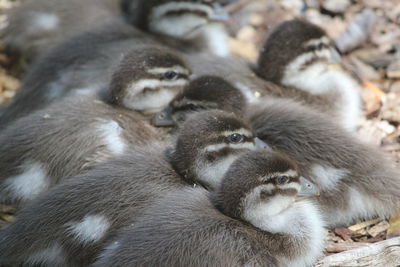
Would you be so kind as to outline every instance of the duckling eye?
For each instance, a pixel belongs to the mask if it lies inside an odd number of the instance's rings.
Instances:
[[[243,142],[244,138],[244,136],[238,133],[235,133],[228,136],[228,138],[229,142],[234,143],[238,143]]]
[[[324,44],[323,43],[319,43],[316,48],[318,50],[322,50],[324,46]]]
[[[177,78],[178,76],[178,74],[176,72],[172,71],[168,71],[164,73],[164,78],[165,78],[169,80],[173,80]]]
[[[276,184],[281,185],[283,185],[289,182],[290,178],[288,176],[282,175],[284,176],[279,176],[275,179],[276,183]]]

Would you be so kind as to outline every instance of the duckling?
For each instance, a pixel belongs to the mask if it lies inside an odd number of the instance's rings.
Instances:
[[[116,239],[105,248],[94,266],[244,266],[311,266],[322,253],[324,242],[324,225],[316,205],[307,198],[296,197],[300,195],[309,195],[316,192],[314,185],[299,175],[296,166],[285,157],[274,152],[260,151],[246,152],[232,164],[218,188],[210,192],[198,187],[192,188],[177,189],[156,202],[138,219],[130,226],[121,230]]]
[[[261,104],[254,105],[249,108],[248,117],[256,131],[259,138],[266,142],[273,149],[289,155],[294,159],[299,166],[302,173],[318,186],[321,191],[321,197],[315,198],[329,227],[349,225],[359,220],[371,219],[378,216],[384,218],[393,216],[400,208],[400,175],[399,166],[391,159],[377,148],[361,142],[354,136],[332,122],[323,114],[319,114],[314,110],[287,99],[270,99]]]
[[[116,70],[109,86],[101,98],[96,95],[73,95],[44,109],[22,118],[9,125],[0,135],[0,201],[6,203],[17,205],[23,205],[58,183],[69,177],[82,172],[121,154],[132,144],[142,144],[164,136],[149,124],[144,113],[155,112],[166,106],[188,82],[190,71],[182,60],[168,50],[156,47],[148,47],[132,51],[125,56]]]
[[[87,266],[93,262],[104,246],[121,228],[129,225],[147,209],[149,205],[172,189],[191,186],[176,171],[184,174],[188,169],[193,170],[196,177],[207,170],[209,165],[220,161],[218,173],[223,174],[230,166],[224,163],[239,151],[245,152],[256,149],[254,133],[243,120],[236,119],[234,115],[218,111],[205,111],[189,117],[178,134],[178,139],[192,139],[190,156],[192,160],[172,166],[167,152],[168,142],[153,142],[142,147],[130,147],[117,159],[100,165],[55,187],[45,194],[34,200],[18,213],[15,222],[7,226],[0,234],[0,265],[44,264],[41,266]],[[187,153],[187,147],[176,145],[173,154]],[[223,153],[218,153],[217,147],[224,148]],[[186,158],[183,154],[179,158]]]
[[[153,125],[159,127],[168,127],[179,126],[179,123],[184,121],[190,113],[203,110],[218,109],[228,112],[232,112],[239,116],[242,116],[246,106],[246,99],[239,91],[223,78],[209,75],[210,76],[202,76],[191,81],[180,94],[175,97],[164,110],[154,115],[152,122]]]
[[[183,40],[191,40],[190,46],[195,46],[208,51],[215,55],[222,56],[226,56],[230,54],[230,50],[228,46],[228,34],[224,26],[221,22],[229,20],[228,13],[220,6],[227,2],[223,0],[201,0],[197,1],[183,0],[144,0],[140,1],[122,0],[122,4],[129,22],[143,30],[162,35],[174,37]]]
[[[86,31],[102,22],[125,17],[128,22],[141,29],[152,33],[186,39],[196,38],[200,37],[211,51],[223,55],[230,53],[227,45],[227,33],[219,20],[227,20],[227,13],[218,5],[218,1],[162,0],[151,1],[147,0],[89,0],[84,2],[77,0],[38,0],[24,2],[12,9],[9,15],[9,23],[4,32],[6,46],[32,61],[39,55],[63,41],[68,39],[79,33]]]
[[[31,62],[44,52],[58,43],[71,37],[77,33],[88,29],[101,22],[107,21],[115,16],[122,16],[119,0],[85,0],[84,2],[79,0],[36,0],[34,1],[25,1],[14,7],[7,13],[8,24],[1,34],[4,36],[4,43],[10,51],[18,54],[27,61]]]
[[[329,63],[333,63],[340,62],[341,58],[334,46],[332,42],[321,28],[315,25],[300,19],[295,19],[280,24],[271,34],[265,43],[260,53],[256,69],[257,74],[261,77],[277,84],[308,92],[313,95],[319,95],[327,97],[327,102],[333,103],[333,110],[341,124],[347,129],[354,130],[360,117],[361,113],[360,85],[348,74],[339,70],[329,68]]]
[[[79,92],[94,93],[109,85],[114,70],[122,59],[123,55],[132,49],[154,44],[139,31],[120,20],[115,20],[85,32],[60,44],[38,59],[24,79],[21,86],[13,100],[0,115],[0,129],[3,129],[11,121],[45,107],[52,103],[61,99],[66,96]]]
[[[292,157],[299,166],[302,173],[309,178],[321,189],[321,196],[316,199],[326,221],[330,227],[349,225],[359,220],[369,219],[378,216],[385,218],[393,216],[400,207],[400,177],[398,166],[394,166],[392,158],[391,160],[377,148],[361,142],[350,133],[341,128],[324,114],[319,113],[314,109],[297,102],[292,99],[265,97],[260,98],[259,102],[248,105],[242,113],[251,123],[256,130],[258,137],[265,142],[264,146],[270,149],[280,151]],[[180,115],[181,120],[169,120],[163,121],[167,125],[180,124],[185,117],[185,113]],[[171,104],[164,110],[168,110],[168,114],[176,114],[178,109]],[[236,88],[236,94],[232,91],[231,95],[240,94],[240,90]],[[197,108],[192,106],[190,112],[194,112]],[[201,99],[197,98],[195,103],[201,103]],[[181,99],[185,96],[180,95]]]

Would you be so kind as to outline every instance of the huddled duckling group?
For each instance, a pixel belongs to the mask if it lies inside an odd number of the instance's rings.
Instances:
[[[272,32],[262,48],[256,65],[230,54],[226,42],[228,35],[222,21],[228,17],[224,6],[234,1],[214,0],[38,0],[24,2],[10,12],[8,26],[3,33],[8,50],[32,63],[17,96],[0,114],[0,203],[18,207],[15,221],[0,230],[0,266],[300,266],[312,266],[323,253],[325,229],[379,216],[385,218],[395,215],[400,209],[400,172],[391,159],[377,148],[357,140],[354,133],[361,110],[359,85],[349,74],[329,65],[340,62],[340,56],[323,29],[300,19],[284,22]]]

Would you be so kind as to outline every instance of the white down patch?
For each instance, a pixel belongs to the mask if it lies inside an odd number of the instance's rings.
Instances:
[[[154,79],[143,79],[138,81],[131,84],[126,90],[126,94],[123,100],[123,105],[127,108],[135,110],[153,109],[157,109],[161,106],[166,106],[165,102],[169,102],[178,92],[180,90],[174,90],[183,87],[188,84],[188,80],[184,79],[178,79],[173,81]],[[144,89],[150,89],[153,91],[144,91]]]
[[[221,150],[225,148],[240,149],[242,149],[255,150],[256,148],[255,144],[252,142],[245,142],[243,143],[231,143],[227,144],[225,143],[215,144],[207,146],[204,150],[206,152],[216,152]]]
[[[185,75],[189,75],[190,74],[189,70],[181,66],[177,65],[176,66],[168,67],[158,67],[147,70],[148,73],[155,74],[163,74],[169,71],[173,71],[177,73]]]
[[[347,195],[347,209],[343,210],[334,209],[327,214],[327,222],[333,225],[347,225],[354,222],[356,220],[366,220],[378,216],[382,218],[387,218],[393,214],[393,206],[385,204],[385,202],[374,198],[370,196],[366,193],[361,192],[355,188],[349,187]]]
[[[207,164],[204,166],[199,166],[198,169],[198,174],[199,180],[209,186],[214,190],[218,188],[226,172],[234,161],[240,156],[238,155],[232,155],[224,158],[212,164]]]
[[[159,6],[153,9],[150,18],[149,27],[151,31],[166,34],[166,35],[184,38],[189,33],[200,26],[205,24],[208,22],[207,17],[210,17],[213,13],[212,8],[206,5],[196,3],[182,2],[170,2]],[[178,15],[166,15],[169,13],[176,11],[187,11],[187,13],[182,13]],[[194,15],[196,14],[189,11],[203,12],[205,16]]]
[[[298,256],[290,259],[287,257],[280,257],[285,264],[282,266],[292,266],[301,267],[312,266],[322,253],[324,247],[325,225],[321,215],[317,207],[310,201],[303,199],[293,203],[296,198],[284,196],[280,196],[274,197],[272,201],[266,202],[264,205],[259,203],[255,204],[253,203],[258,202],[260,190],[255,189],[251,195],[244,200],[244,219],[262,230],[273,233],[283,233],[291,236],[293,242],[297,243],[296,245],[301,247],[303,251],[299,252]]]
[[[317,62],[302,69],[305,64],[315,58],[315,53],[309,52],[298,57],[286,67],[281,83],[284,85],[308,92],[312,94],[320,94],[324,93],[329,92],[329,85],[325,84],[325,78],[322,78],[325,71],[327,71],[327,64],[323,62]]]
[[[42,192],[47,189],[49,185],[49,181],[45,170],[41,164],[37,162],[30,162],[24,164],[20,167],[21,173],[18,175],[12,176],[5,180],[4,184],[6,190],[12,192],[16,199],[29,200],[34,198]]]
[[[350,174],[350,171],[345,169],[339,169],[332,167],[324,165],[316,164],[312,164],[311,169],[312,175],[318,186],[321,191],[327,191],[336,188],[337,184],[339,183],[341,179]]]
[[[50,13],[39,12],[35,12],[32,17],[31,25],[29,25],[31,34],[32,33],[38,33],[44,31],[48,31],[55,30],[58,26],[60,22],[59,18],[56,14]]]
[[[123,130],[117,122],[113,120],[110,120],[98,126],[98,128],[100,132],[105,144],[110,152],[115,155],[119,155],[123,153],[125,149],[126,145],[123,138],[122,139],[121,134]]]
[[[66,224],[67,231],[73,234],[78,241],[85,244],[92,242],[96,242],[100,240],[106,233],[110,226],[110,223],[105,216],[101,215],[86,215],[81,222],[70,222]]]
[[[47,266],[64,266],[65,264],[65,259],[62,247],[57,243],[54,244],[54,245],[46,249],[37,252],[28,257],[27,261],[25,262],[31,265],[39,265],[43,264]]]
[[[331,85],[330,90],[340,92],[340,99],[337,100],[337,106],[341,113],[341,122],[345,129],[351,130],[355,129],[360,118],[362,113],[361,88],[361,86],[348,74],[338,70],[329,70],[324,76],[326,80],[326,84]]]
[[[172,90],[167,88],[165,89],[160,89],[154,92],[145,94],[141,97],[140,98],[129,101],[129,107],[135,110],[144,111],[148,113],[154,113],[161,110],[167,106],[175,97],[178,93],[180,91],[176,90]]]
[[[223,57],[230,55],[230,49],[228,43],[228,35],[223,25],[215,23],[211,24],[209,24],[206,26],[202,28],[202,34],[206,41],[206,44],[210,52],[218,56]]]
[[[323,62],[318,62],[306,67],[304,70],[301,70],[301,66],[313,58],[314,54],[310,52],[298,57],[291,63],[287,67],[281,82],[283,85],[291,87],[317,95],[321,94],[338,93],[338,98],[331,101],[336,104],[336,111],[340,118],[340,123],[345,129],[354,130],[361,115],[361,96],[360,98],[361,89],[360,85],[348,74],[339,70],[331,70],[327,68],[327,64]],[[324,53],[322,50],[320,53]]]

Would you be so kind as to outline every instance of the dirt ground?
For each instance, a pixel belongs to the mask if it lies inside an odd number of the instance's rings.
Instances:
[[[240,0],[230,7],[233,22],[228,26],[231,34],[230,45],[233,52],[252,61],[256,60],[260,46],[273,28],[282,21],[297,17],[302,17],[324,28],[343,54],[343,67],[355,77],[363,86],[362,95],[364,102],[364,116],[360,121],[357,134],[361,139],[380,146],[394,157],[396,162],[400,161],[400,12],[400,0],[362,0],[358,1],[340,0]],[[330,230],[327,239],[326,255],[340,252],[383,240],[400,231],[400,220],[384,221],[377,219],[347,227]],[[0,105],[6,103],[14,96],[20,85],[19,73],[9,67],[15,64],[3,53],[0,39]],[[19,1],[0,0],[0,27],[4,27],[8,20],[3,12]],[[9,207],[0,207],[0,225],[12,219],[13,208]]]

